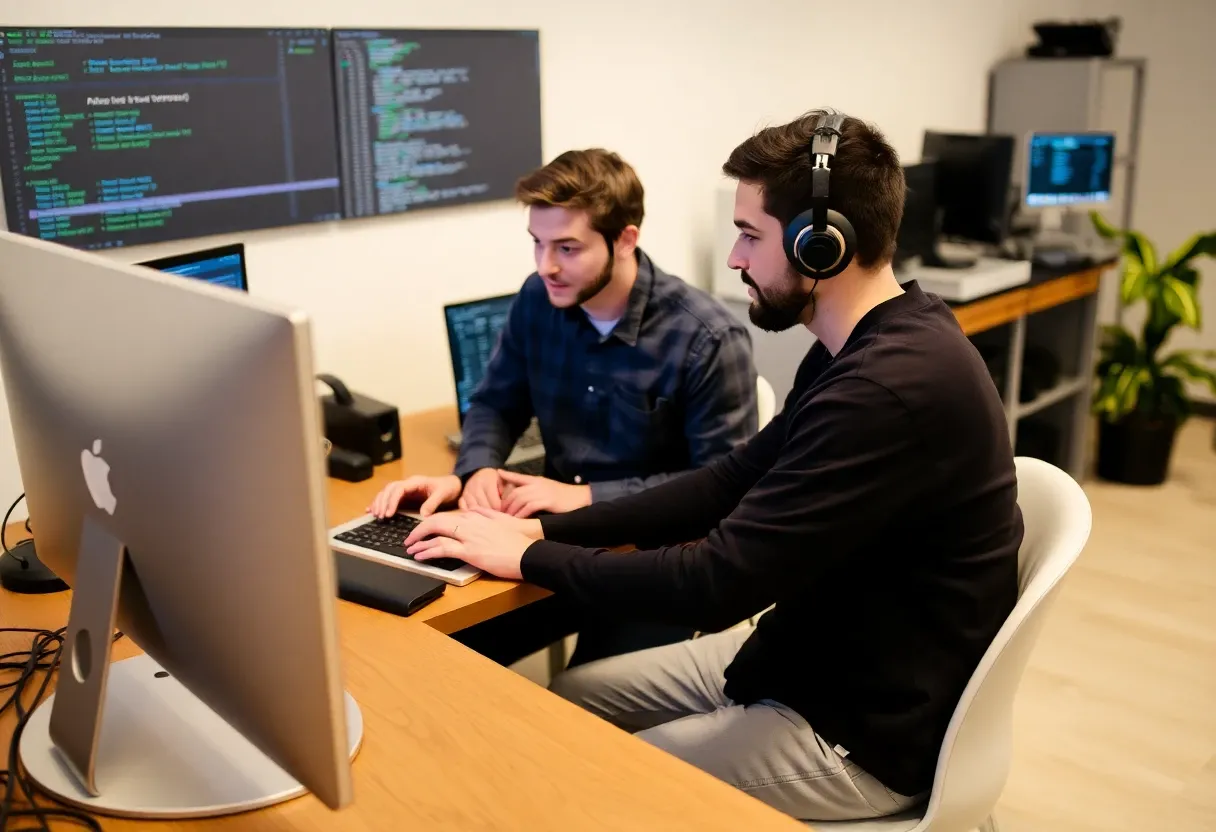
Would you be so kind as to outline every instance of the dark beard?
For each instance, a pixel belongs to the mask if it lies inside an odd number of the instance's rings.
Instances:
[[[770,332],[782,332],[799,323],[805,309],[810,305],[813,314],[815,302],[812,289],[804,291],[800,287],[800,281],[794,272],[789,272],[790,282],[787,287],[766,295],[758,286],[746,271],[741,271],[741,279],[754,290],[756,297],[749,306],[749,317],[753,324],[763,330]]]
[[[612,278],[615,258],[613,248],[609,245],[609,258],[604,269],[596,279],[581,290],[576,297],[574,305],[580,306],[591,300],[608,286]]]

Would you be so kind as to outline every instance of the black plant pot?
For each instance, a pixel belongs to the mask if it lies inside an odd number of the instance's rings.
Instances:
[[[1118,422],[1100,421],[1097,469],[1099,477],[1111,481],[1135,485],[1158,485],[1166,480],[1178,424],[1177,420],[1169,417],[1153,418],[1132,414]]]

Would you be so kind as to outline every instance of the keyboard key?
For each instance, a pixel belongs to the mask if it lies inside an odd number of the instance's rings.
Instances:
[[[374,520],[335,536],[337,540],[407,560],[415,560],[407,553],[402,544],[411,531],[419,525],[420,520],[403,514],[398,514],[387,518]],[[454,558],[439,558],[423,562],[427,565],[447,571],[452,571],[468,565],[462,561]]]

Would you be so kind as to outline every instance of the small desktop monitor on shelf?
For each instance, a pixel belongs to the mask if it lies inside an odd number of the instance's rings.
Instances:
[[[1029,140],[1024,201],[1026,207],[1037,208],[1107,203],[1111,199],[1115,136],[1110,133],[1044,133],[1032,133]]]

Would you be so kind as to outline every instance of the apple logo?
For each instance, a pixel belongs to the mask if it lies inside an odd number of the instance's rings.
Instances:
[[[100,455],[102,448],[101,439],[94,440],[92,451],[86,449],[81,452],[81,462],[86,484],[96,506],[112,516],[116,508],[117,500],[111,489],[109,481],[110,466]]]

